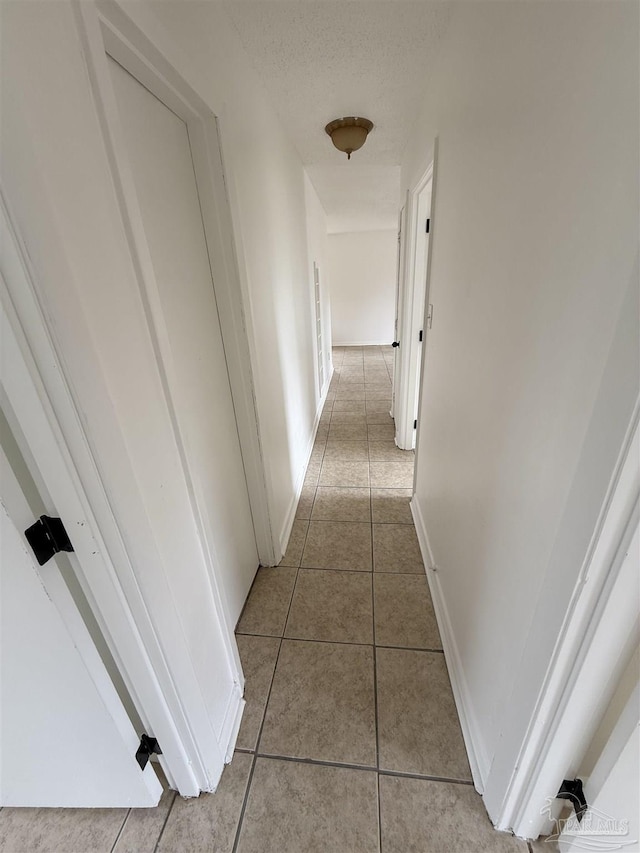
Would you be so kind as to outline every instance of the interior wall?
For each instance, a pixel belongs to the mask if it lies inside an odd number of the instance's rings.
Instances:
[[[478,765],[476,783],[482,788],[500,747],[517,731],[502,766],[512,768],[593,530],[638,392],[638,312],[638,6],[630,2],[564,4],[460,3],[432,73],[403,161],[402,194],[418,180],[432,158],[437,137],[437,157],[432,216],[430,300],[434,307],[433,328],[428,332],[419,421],[414,508],[423,543],[430,543],[431,582],[450,626],[450,664]],[[555,577],[540,601],[541,590],[548,571]]]
[[[218,117],[227,185],[229,191],[253,365],[260,434],[268,481],[270,514],[278,545],[283,553],[295,514],[295,507],[312,444],[320,403],[315,367],[313,280],[309,275],[306,215],[305,172],[296,150],[289,141],[258,77],[221,5],[204,0],[189,2],[123,2],[122,6],[162,50]],[[326,229],[319,210],[311,228],[322,234]]]
[[[377,231],[330,234],[328,238],[328,251],[331,288],[331,319],[334,345],[388,345],[392,342],[395,316],[397,239],[396,230]]]

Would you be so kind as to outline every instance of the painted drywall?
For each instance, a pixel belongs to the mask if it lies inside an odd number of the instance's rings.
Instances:
[[[638,108],[638,8],[634,3],[512,4],[482,2],[458,5],[425,94],[403,163],[402,194],[416,183],[438,148],[432,219],[430,299],[435,321],[427,336],[416,460],[416,516],[424,520],[423,541],[428,537],[442,608],[449,622],[450,662],[477,765],[476,782],[491,787],[489,814],[499,813],[504,778],[513,767],[604,496],[637,396]]]
[[[227,184],[229,192],[252,357],[261,441],[267,474],[271,522],[281,552],[286,546],[320,407],[315,368],[313,282],[310,272],[307,226],[307,200],[313,191],[307,184],[305,196],[305,175],[298,153],[288,139],[258,77],[221,5],[208,2],[173,3],[137,2],[122,4],[218,116]],[[309,226],[321,242],[326,229],[321,208]]]
[[[334,345],[369,345],[390,344],[393,339],[395,312],[397,237],[396,230],[377,231],[330,234],[328,238],[328,249],[331,304],[331,317]]]

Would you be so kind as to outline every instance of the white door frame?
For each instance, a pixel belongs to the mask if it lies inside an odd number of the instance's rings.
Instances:
[[[397,389],[394,399],[394,412],[396,433],[395,440],[398,447],[407,450],[413,449],[416,441],[414,422],[416,418],[416,391],[420,377],[421,353],[424,344],[418,339],[421,329],[426,340],[427,331],[424,325],[423,300],[426,305],[428,290],[428,255],[424,270],[424,289],[416,283],[416,279],[419,262],[420,241],[424,234],[425,223],[417,220],[422,193],[431,185],[433,191],[434,160],[408,194],[404,243],[403,283],[399,291],[399,322],[396,339],[400,344],[396,354],[397,372]]]
[[[176,437],[192,492],[193,482],[172,401],[173,380],[169,345],[132,176],[129,169],[125,144],[105,56],[106,52],[184,121],[187,127],[217,305],[259,559],[262,565],[273,565],[277,561],[279,544],[274,541],[269,509],[267,485],[257,417],[253,376],[231,219],[223,169],[217,120],[207,105],[116,3],[106,0],[89,3],[73,0],[81,35],[86,50],[90,79],[107,151],[150,330],[156,348],[166,390],[167,402],[175,424]],[[213,552],[213,543],[196,500],[194,510],[208,547]]]
[[[75,521],[72,535],[76,554],[72,566],[147,733],[156,737],[162,746],[161,764],[171,785],[187,796],[198,796],[204,776],[193,737],[180,710],[181,700],[167,666],[163,650],[137,582],[64,373],[34,287],[26,249],[14,229],[4,200],[0,195],[0,245],[1,249],[0,300],[22,353],[24,369],[30,376],[20,375],[17,370],[8,375],[4,391],[17,439],[22,438],[21,450],[50,512]]]
[[[504,794],[497,794],[503,787],[501,768],[492,768],[484,792],[485,798],[500,802],[493,821],[498,829],[511,830],[520,837],[535,838],[549,828],[549,814],[545,807],[558,790],[562,779],[571,777],[579,771],[579,764],[612,695],[632,648],[638,641],[638,589],[637,566],[625,559],[640,519],[640,403],[638,399],[587,554],[575,585],[562,629],[524,741]]]
[[[404,284],[405,250],[405,238],[407,211],[409,206],[409,192],[407,191],[405,203],[399,214],[399,220],[397,242],[396,298],[395,303],[394,338],[394,345],[399,342],[399,331],[401,323],[400,312],[403,298],[402,293]],[[396,397],[400,384],[400,359],[397,345],[394,349],[394,365],[392,387],[391,417],[396,418]]]

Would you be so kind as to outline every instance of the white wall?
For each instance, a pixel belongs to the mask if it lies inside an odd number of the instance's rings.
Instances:
[[[429,573],[450,624],[449,664],[460,691],[467,731],[478,765],[476,780],[481,787],[494,767],[512,768],[629,420],[637,392],[638,86],[638,9],[634,3],[514,4],[484,2],[459,5],[431,77],[403,162],[402,194],[415,183],[430,162],[437,136],[437,159],[432,218],[430,302],[434,305],[434,326],[428,334],[419,423],[415,509],[424,543],[427,533],[437,574]],[[543,582],[550,571],[552,594],[539,601]],[[495,785],[489,811],[495,813],[501,799]]]
[[[331,313],[334,345],[361,345],[390,344],[393,339],[395,311],[397,242],[397,230],[376,231],[330,234],[328,238],[328,248],[331,297]]]

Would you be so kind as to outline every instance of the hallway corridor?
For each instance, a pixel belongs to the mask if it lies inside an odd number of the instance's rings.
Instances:
[[[390,347],[334,348],[335,372],[319,426],[288,550],[279,568],[260,569],[238,625],[237,638],[245,672],[247,706],[237,746],[243,776],[249,777],[235,849],[247,853],[330,851],[336,853],[359,851],[454,853],[527,851],[527,844],[492,830],[479,796],[474,791],[409,505],[413,476],[413,454],[396,449],[390,416],[392,351]]]

